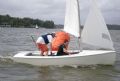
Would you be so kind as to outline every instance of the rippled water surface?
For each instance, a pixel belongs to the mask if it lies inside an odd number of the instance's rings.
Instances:
[[[0,81],[120,81],[120,30],[110,30],[110,34],[111,34],[114,45],[117,54],[116,63],[115,62],[114,66],[101,66],[101,65],[85,67],[79,67],[75,68],[66,66],[62,67],[55,66],[41,67],[34,66],[25,64],[16,63],[9,59],[0,58]],[[16,54],[19,51],[32,51],[37,50],[30,36],[34,36],[35,40],[39,35],[49,32],[59,31],[59,29],[45,29],[23,28],[0,28],[0,56],[4,57],[8,56],[12,56]],[[70,49],[78,49],[77,44],[73,39],[72,42],[70,44]]]

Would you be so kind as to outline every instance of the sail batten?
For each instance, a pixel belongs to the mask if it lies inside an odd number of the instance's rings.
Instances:
[[[79,4],[78,0],[66,0],[66,11],[64,25],[64,31],[65,31],[77,37],[80,37],[80,21],[79,14],[80,16],[79,8]]]
[[[90,11],[88,17],[84,26],[84,28],[82,32],[82,40],[84,43],[96,46],[107,49],[114,49],[113,46],[113,44],[108,30],[103,17],[98,7],[97,6],[96,2],[94,1],[96,0],[91,0],[91,6]]]

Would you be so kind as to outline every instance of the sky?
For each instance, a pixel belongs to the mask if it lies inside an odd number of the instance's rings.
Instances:
[[[8,14],[13,17],[19,17],[23,18],[24,17],[28,17],[36,19],[37,18],[43,20],[52,20],[56,23],[54,24],[64,24],[65,8],[66,0],[0,0],[0,15],[4,15]],[[109,24],[115,24],[120,25],[120,0],[96,0],[99,7],[102,13],[106,23]],[[83,25],[84,24],[89,11],[90,3],[90,1],[88,0],[79,0],[80,4],[81,21]]]

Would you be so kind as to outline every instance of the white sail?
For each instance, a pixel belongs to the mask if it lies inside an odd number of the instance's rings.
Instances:
[[[37,24],[36,24],[35,28],[38,29],[39,28]]]
[[[99,9],[98,10],[98,6],[96,4],[95,0],[91,0],[91,8],[87,19],[83,30],[82,33],[82,42],[88,44],[100,47],[100,48],[109,49],[114,49],[113,46],[113,44],[108,30],[103,17]]]
[[[66,0],[66,12],[65,17],[64,30],[65,31],[77,37],[81,36],[80,35],[80,21],[79,18],[80,20],[79,16],[80,18],[79,14],[80,16],[79,12],[80,14],[79,9],[79,4],[78,0]]]

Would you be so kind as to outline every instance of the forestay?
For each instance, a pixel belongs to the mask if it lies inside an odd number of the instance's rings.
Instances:
[[[80,35],[80,24],[79,15],[80,15],[79,12],[80,14],[79,9],[79,4],[78,0],[66,0],[66,12],[65,17],[64,30],[65,31],[77,37],[81,36]]]
[[[100,11],[99,10],[97,5],[96,4],[95,0],[91,0],[91,7],[88,17],[84,26],[84,28],[82,32],[82,42],[84,42],[84,43],[100,47],[100,48],[109,49],[114,49],[113,46],[113,44],[108,30],[103,17]]]

